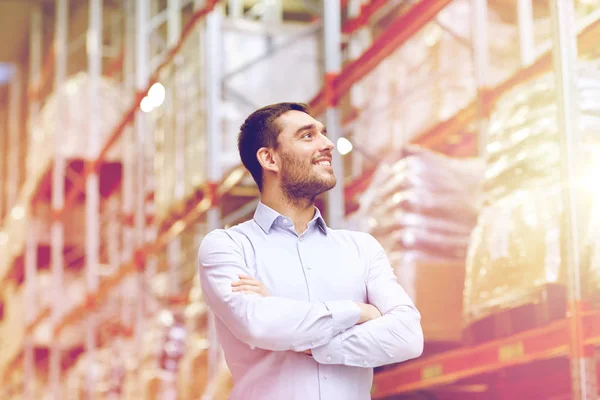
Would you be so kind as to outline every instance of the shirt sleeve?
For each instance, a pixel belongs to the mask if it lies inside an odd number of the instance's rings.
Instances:
[[[254,276],[253,271],[246,265],[241,245],[235,242],[230,233],[224,230],[215,230],[206,236],[200,246],[198,258],[200,281],[206,303],[216,315],[238,339],[253,347],[276,351],[302,351],[328,343],[332,338],[356,324],[360,317],[360,309],[354,302],[345,300],[320,303],[309,303],[276,296],[265,297],[254,294],[245,294],[232,291],[231,283],[238,280],[240,274]]]
[[[421,317],[409,296],[397,281],[383,248],[371,235],[365,235],[365,250],[369,255],[369,267],[367,279],[367,288],[368,302],[380,310],[382,317],[355,326],[337,335],[327,344],[312,349],[313,358],[318,362],[324,364],[341,364],[351,366],[371,368],[404,361],[421,356],[423,349],[423,334],[420,322]]]

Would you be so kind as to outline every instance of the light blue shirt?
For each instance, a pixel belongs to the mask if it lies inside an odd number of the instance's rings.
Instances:
[[[370,398],[374,367],[403,361],[417,357],[422,353],[423,339],[419,313],[406,293],[398,283],[383,249],[370,234],[328,228],[318,209],[305,232],[297,236],[292,220],[259,203],[253,219],[228,229],[211,231],[203,240],[199,252],[199,274],[205,300],[216,316],[217,330],[234,383],[231,400],[364,400]],[[232,292],[231,283],[238,280],[239,274],[250,275],[264,283],[270,296]],[[355,302],[369,303],[377,307],[384,316],[359,325],[360,310]],[[312,357],[301,352],[312,349]]]

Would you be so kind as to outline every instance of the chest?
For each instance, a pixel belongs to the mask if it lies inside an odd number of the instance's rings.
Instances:
[[[343,241],[317,233],[318,234],[305,237],[274,235],[254,244],[254,249],[251,262],[254,267],[257,278],[263,282],[271,295],[313,302],[336,300],[352,300],[362,302],[366,301],[366,265],[359,251],[353,246]]]

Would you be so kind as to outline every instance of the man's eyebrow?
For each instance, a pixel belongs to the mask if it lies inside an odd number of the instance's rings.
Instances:
[[[308,124],[301,127],[295,132],[295,137],[305,131],[315,130],[317,128],[316,124]],[[325,127],[323,127],[322,131],[324,135],[327,131]]]

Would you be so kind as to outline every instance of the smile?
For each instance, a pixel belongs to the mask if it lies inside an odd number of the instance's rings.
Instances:
[[[320,161],[315,163],[316,165],[327,166],[331,166],[331,162],[326,160],[322,160],[324,161]]]

